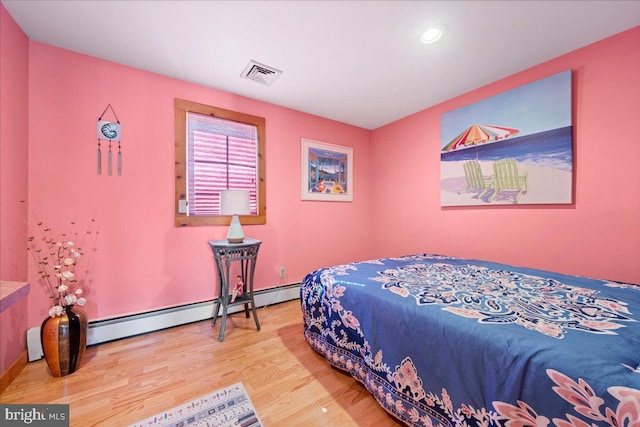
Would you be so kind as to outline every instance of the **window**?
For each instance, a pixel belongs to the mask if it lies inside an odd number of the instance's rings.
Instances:
[[[265,118],[258,117],[183,100],[175,99],[176,188],[175,197],[175,214],[177,226],[201,225],[229,225],[231,217],[219,214],[220,191],[227,189],[244,189],[249,191],[251,214],[241,216],[241,223],[246,224],[266,224],[265,165],[264,147],[265,143]]]

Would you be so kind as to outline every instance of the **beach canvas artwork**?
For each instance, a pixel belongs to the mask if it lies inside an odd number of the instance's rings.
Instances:
[[[441,157],[440,168],[441,206],[453,206],[524,204],[571,204],[573,197],[572,75],[570,70],[562,72],[446,113],[441,115]]]

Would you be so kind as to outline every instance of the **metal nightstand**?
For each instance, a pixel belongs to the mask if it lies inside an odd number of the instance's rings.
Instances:
[[[245,316],[249,318],[249,304],[251,307],[257,330],[261,330],[256,311],[253,281],[256,261],[261,241],[255,239],[245,238],[242,243],[230,243],[226,240],[209,241],[215,260],[218,277],[218,296],[214,302],[212,326],[215,326],[220,308],[222,309],[222,317],[218,339],[221,343],[224,339],[228,307],[244,305]],[[230,281],[230,263],[240,261],[241,278],[243,285],[243,293],[232,302],[229,289]]]

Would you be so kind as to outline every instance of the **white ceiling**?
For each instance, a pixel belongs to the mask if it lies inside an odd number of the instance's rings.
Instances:
[[[6,8],[30,39],[168,76],[366,128],[373,129],[573,50],[640,24],[640,1],[591,0],[549,1],[111,1],[61,1],[1,0]],[[284,71],[270,87],[239,77],[250,59]],[[420,36],[430,25],[438,23],[447,26],[447,35],[437,44],[428,46],[420,43]]]

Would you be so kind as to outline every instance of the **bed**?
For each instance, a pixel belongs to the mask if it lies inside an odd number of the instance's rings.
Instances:
[[[394,258],[385,258],[323,268],[308,274],[301,283],[301,302],[305,336],[308,343],[332,365],[348,373],[366,387],[384,409],[403,423],[416,426],[505,427],[535,426],[580,427],[597,426],[640,427],[640,285],[571,276],[483,261],[424,254]]]

